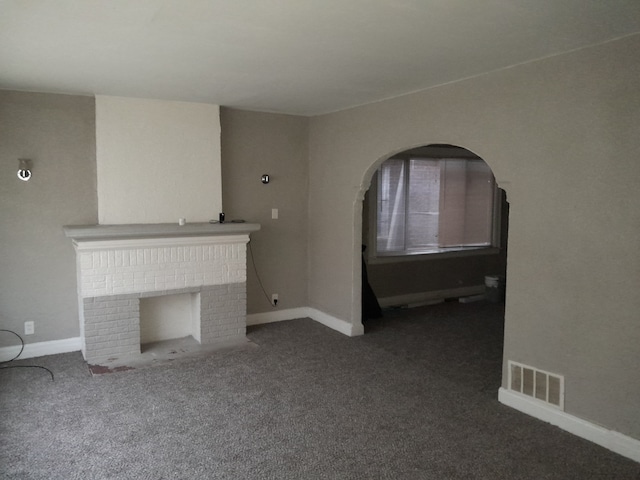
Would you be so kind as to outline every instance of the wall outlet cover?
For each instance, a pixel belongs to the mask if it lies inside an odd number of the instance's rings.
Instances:
[[[25,335],[29,335],[34,334],[35,329],[34,322],[32,321],[28,321],[24,323],[24,331]]]

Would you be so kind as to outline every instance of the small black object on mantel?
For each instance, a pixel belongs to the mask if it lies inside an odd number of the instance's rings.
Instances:
[[[219,213],[219,223],[223,224],[225,221],[225,216],[224,212],[220,212],[222,213]]]

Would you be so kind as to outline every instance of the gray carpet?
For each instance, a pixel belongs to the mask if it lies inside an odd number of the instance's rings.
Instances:
[[[55,383],[44,370],[20,368],[0,371],[0,479],[522,479],[640,479],[640,465],[497,403],[501,372],[502,306],[482,303],[462,304],[452,303],[386,314],[384,318],[367,325],[367,335],[351,339],[308,319],[251,327],[247,336],[259,347],[215,353],[200,359],[179,360],[167,365],[91,377],[79,353],[43,357],[23,362],[38,363],[55,371]]]

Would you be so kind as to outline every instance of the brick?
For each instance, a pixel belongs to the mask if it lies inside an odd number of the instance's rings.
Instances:
[[[117,313],[117,308],[115,307],[104,307],[99,310],[103,315],[108,315],[112,314]]]
[[[208,335],[237,335],[245,330],[246,314],[246,245],[226,244],[222,245],[202,245],[185,247],[114,250],[112,258],[107,254],[107,266],[103,265],[104,256],[92,254],[86,254],[81,267],[81,291],[84,297],[82,315],[84,319],[85,341],[95,333],[110,331],[106,339],[112,341],[111,335],[117,335],[119,341],[132,342],[134,337],[139,340],[139,297],[147,297],[167,294],[199,292],[199,299],[202,330]],[[228,326],[232,330],[220,330]],[[114,293],[114,297],[109,297],[108,293]],[[107,350],[111,346],[102,344]]]

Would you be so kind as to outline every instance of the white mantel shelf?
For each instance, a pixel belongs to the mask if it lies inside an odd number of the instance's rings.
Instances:
[[[172,224],[135,224],[113,225],[69,225],[63,227],[66,237],[70,238],[77,242],[129,239],[145,239],[181,237],[217,236],[248,234],[260,230],[260,224],[254,223],[237,223],[229,222],[224,224],[216,223],[188,223],[184,225]]]

